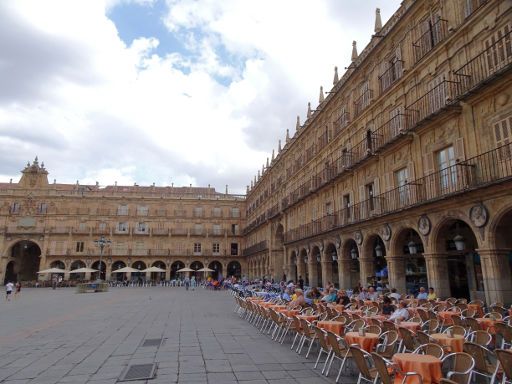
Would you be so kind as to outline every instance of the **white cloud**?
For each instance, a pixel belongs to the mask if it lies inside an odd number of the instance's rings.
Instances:
[[[194,185],[211,184],[221,191],[226,183],[241,193],[289,127],[293,134],[296,114],[304,116],[308,100],[315,106],[320,84],[327,91],[331,86],[334,64],[342,68],[349,62],[352,39],[359,40],[359,51],[370,38],[376,1],[360,1],[356,10],[333,0],[316,1],[226,0],[168,0],[169,12],[161,16],[169,30],[184,43],[191,55],[176,52],[158,56],[156,49],[166,36],[143,36],[126,44],[120,39],[115,25],[105,14],[119,4],[135,3],[150,7],[155,3],[151,0],[48,0],[11,0],[0,4],[0,45],[0,83],[8,85],[0,90],[0,172],[2,180],[19,177],[18,169],[37,154],[59,182],[81,182],[157,184]],[[382,13],[385,20],[400,1],[387,1]]]

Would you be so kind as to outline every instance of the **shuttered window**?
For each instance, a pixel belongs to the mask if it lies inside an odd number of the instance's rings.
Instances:
[[[483,43],[487,53],[486,60],[489,72],[492,73],[499,70],[512,61],[512,39],[511,35],[512,29],[511,25],[508,24],[498,30],[489,38]]]
[[[501,120],[494,124],[493,128],[496,144],[499,149],[499,156],[500,160],[510,160],[512,157],[512,149],[511,145],[512,133],[512,115]]]

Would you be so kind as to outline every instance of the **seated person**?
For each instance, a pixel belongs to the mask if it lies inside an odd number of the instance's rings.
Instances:
[[[362,288],[361,291],[358,296],[358,300],[368,300],[368,293],[366,288]]]
[[[337,294],[336,301],[337,304],[340,304],[346,306],[350,303],[350,299],[347,294],[345,290],[339,290]]]
[[[384,297],[383,301],[382,312],[383,315],[391,315],[395,310],[396,309],[394,305],[392,305],[392,302],[390,298],[388,297]]]
[[[427,300],[428,296],[427,292],[426,292],[424,287],[420,287],[419,292],[417,296],[417,299],[422,299]]]
[[[370,286],[368,289],[367,298],[368,300],[377,301],[379,296],[378,292],[376,292],[373,286]]]
[[[409,318],[409,313],[407,309],[407,304],[404,302],[400,302],[399,307],[399,308],[392,313],[389,319],[391,321],[399,320],[400,321],[407,321]]]
[[[401,295],[397,293],[397,292],[396,288],[392,288],[391,290],[391,294],[390,292],[389,297],[397,301],[399,301],[401,299]]]
[[[434,288],[432,287],[430,287],[429,290],[427,297],[428,300],[436,300],[437,298],[437,296],[435,292],[434,293]]]
[[[336,291],[334,288],[330,288],[328,294],[327,294],[320,300],[327,303],[331,303],[336,302]]]
[[[288,304],[288,308],[292,308],[299,305],[303,307],[306,303],[303,292],[301,289],[295,289],[295,292],[296,298],[293,300]]]
[[[287,302],[289,302],[293,299],[291,299],[290,291],[287,287],[283,293],[282,292],[281,298]]]
[[[306,294],[306,298],[308,298],[314,301],[320,299],[322,296],[321,292],[319,291],[317,287],[313,287],[313,288],[307,291]]]

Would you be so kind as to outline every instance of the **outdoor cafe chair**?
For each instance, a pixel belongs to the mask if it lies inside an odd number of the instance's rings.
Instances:
[[[373,352],[371,354],[376,371],[377,369],[378,379],[381,379],[382,384],[394,384],[396,375],[403,377],[402,384],[406,382],[409,377],[418,377],[420,384],[422,383],[422,378],[420,374],[415,372],[404,372],[400,371],[398,366],[381,355],[377,353]]]
[[[463,346],[463,351],[467,353],[472,356],[475,361],[475,365],[472,371],[473,378],[477,375],[485,377],[491,381],[496,370],[497,366],[497,359],[495,354],[485,347],[471,342],[466,342]]]
[[[319,345],[318,354],[314,367],[316,369],[318,365],[322,355],[324,353],[327,355],[322,368],[321,373],[324,374],[332,351],[332,348],[327,341],[327,332],[322,329],[314,325],[313,324],[313,329],[316,335],[316,339]]]
[[[499,372],[502,375],[501,383],[503,384],[508,383],[512,383],[512,350],[496,349],[495,351],[498,361],[498,366],[501,371],[500,372],[496,369],[494,376],[494,379],[490,382],[496,382],[496,378]]]
[[[326,369],[325,374],[327,377],[328,375],[334,360],[335,359],[339,360],[341,363],[339,371],[339,375],[342,372],[348,359],[351,358],[349,347],[344,339],[330,331],[326,331],[327,335],[327,341],[331,349],[331,356]]]
[[[472,356],[464,352],[456,352],[446,355],[442,360],[442,367],[443,371],[446,371],[445,377],[455,381],[459,384],[469,384],[472,375],[472,371],[475,365],[475,362]]]
[[[467,337],[467,341],[475,343],[484,347],[488,347],[491,344],[492,340],[492,336],[489,332],[482,330],[475,330],[477,331],[470,332]]]
[[[395,330],[391,330],[385,332],[381,334],[379,338],[379,342],[376,347],[376,352],[382,356],[389,359],[392,357],[396,350],[398,341],[398,332]]]
[[[363,381],[373,384],[378,376],[378,372],[374,365],[372,355],[358,347],[353,345],[350,345],[349,349],[359,372],[357,384],[359,384]],[[336,379],[336,383],[338,382],[340,374]]]
[[[435,343],[425,343],[427,344],[423,344],[416,348],[413,353],[417,354],[421,354],[433,356],[441,360],[444,356],[444,352],[443,348],[439,345]]]

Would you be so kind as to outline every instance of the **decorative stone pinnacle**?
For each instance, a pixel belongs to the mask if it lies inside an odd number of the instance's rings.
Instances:
[[[381,31],[382,27],[382,23],[380,11],[380,8],[376,8],[375,24],[374,28],[374,32],[377,34]]]
[[[357,42],[355,41],[353,41],[352,46],[352,52],[351,59],[353,63],[358,57],[357,48]]]
[[[322,103],[323,102],[325,97],[324,98],[323,86],[320,86],[319,102],[320,103]]]
[[[300,117],[301,116],[297,115],[296,124],[296,129],[297,133],[299,131],[301,127],[300,121]]]
[[[289,129],[286,129],[286,142],[287,144],[290,140],[289,131]]]
[[[311,104],[312,103],[308,102],[307,114],[307,118],[310,118],[311,116],[312,111],[311,110]]]
[[[336,65],[334,68],[334,74],[333,85],[335,85],[339,82],[338,69]]]

